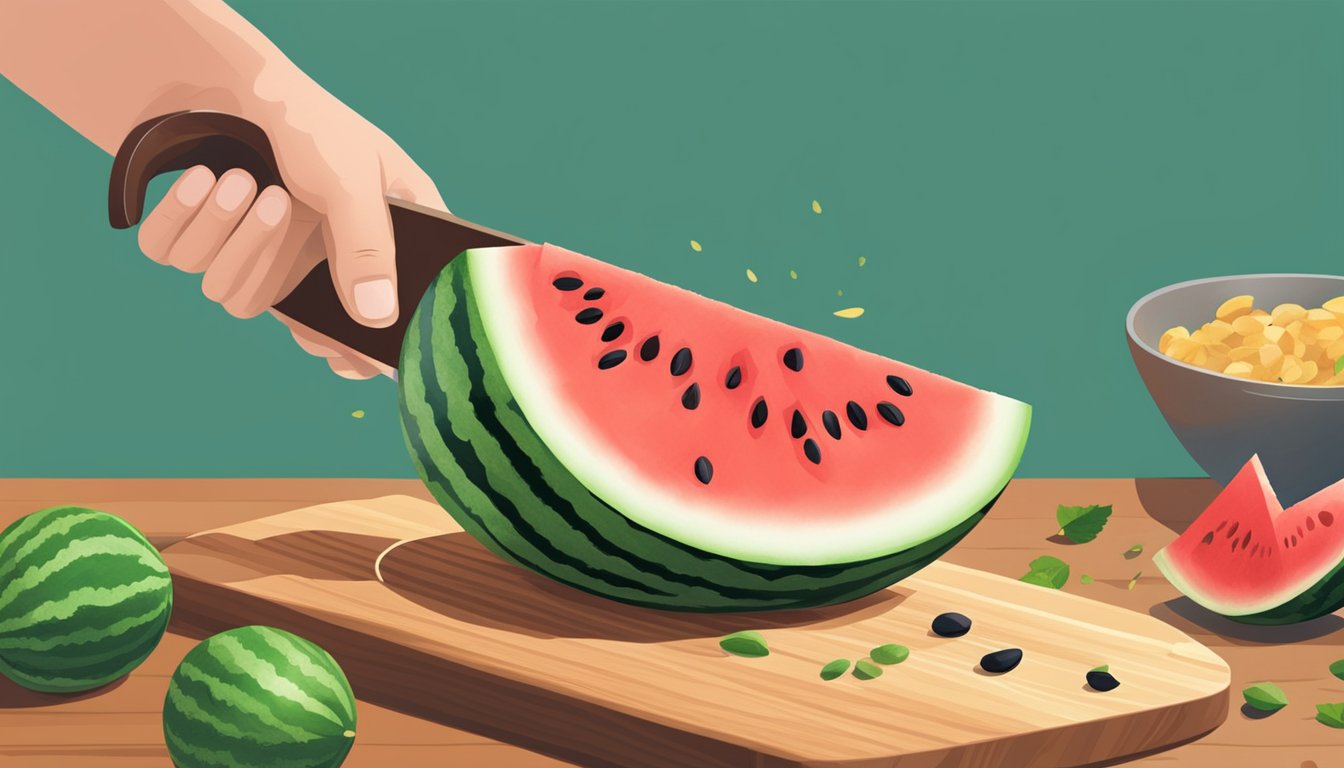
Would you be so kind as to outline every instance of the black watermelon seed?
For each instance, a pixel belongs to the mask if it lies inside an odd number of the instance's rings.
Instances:
[[[794,409],[791,422],[791,436],[796,439],[803,437],[807,431],[807,425],[805,420],[800,411]]]
[[[595,287],[590,289],[583,294],[583,298],[586,300],[593,301],[601,298],[605,294],[605,290],[600,287]]]
[[[821,458],[819,447],[813,439],[810,438],[804,441],[804,452],[807,458],[814,464],[820,464]]]
[[[692,383],[684,392],[682,396],[681,401],[684,407],[689,410],[693,410],[697,408],[700,403],[701,395],[698,383]]]
[[[742,377],[740,367],[734,366],[727,374],[725,380],[725,385],[727,389],[735,389],[740,385]]]
[[[765,400],[763,399],[757,401],[752,410],[750,418],[751,424],[754,428],[760,428],[766,422],[768,415],[768,407]]]
[[[837,416],[832,410],[824,410],[822,416],[822,422],[825,429],[832,438],[838,440],[841,438],[840,424]]]
[[[713,467],[710,460],[703,456],[699,456],[694,463],[694,472],[697,479],[703,484],[709,485],[713,475]]]
[[[680,376],[686,373],[690,369],[692,362],[692,354],[690,349],[683,347],[676,352],[670,364],[670,371],[673,376]]]
[[[907,380],[899,376],[889,375],[887,378],[887,382],[890,388],[899,395],[908,397],[912,395],[913,391]]]
[[[854,401],[849,401],[846,406],[846,410],[847,416],[852,425],[858,430],[863,431],[867,429],[868,422],[866,413],[860,405]]]
[[[984,671],[994,673],[1006,673],[1017,667],[1021,661],[1023,656],[1022,650],[1017,648],[1009,648],[985,654],[981,659],[980,666]]]
[[[932,630],[936,635],[944,637],[959,637],[967,634],[971,626],[971,620],[963,614],[952,612],[939,614],[933,621],[931,626]]]
[[[582,324],[589,325],[594,324],[602,318],[603,314],[601,310],[594,307],[590,307],[582,310],[575,315],[575,320]]]
[[[628,354],[623,350],[614,350],[605,354],[599,359],[598,364],[599,369],[605,370],[615,367],[624,361]]]
[[[800,347],[789,348],[784,354],[783,361],[786,367],[796,372],[801,371],[803,367],[803,355]]]
[[[878,413],[887,421],[896,426],[900,426],[904,424],[905,418],[902,412],[894,404],[884,401],[875,406]]]
[[[583,281],[575,277],[562,277],[554,280],[552,284],[557,289],[563,291],[574,291],[583,286]]]
[[[620,321],[616,321],[607,326],[604,330],[601,336],[601,340],[605,342],[611,342],[618,338],[623,332],[625,328],[624,324]]]
[[[1110,673],[1105,671],[1094,670],[1088,672],[1086,675],[1087,684],[1092,688],[1098,691],[1103,692],[1111,691],[1120,686],[1120,682]]]
[[[639,354],[641,359],[646,362],[654,360],[659,353],[660,349],[659,337],[655,335],[645,340],[641,346]]]

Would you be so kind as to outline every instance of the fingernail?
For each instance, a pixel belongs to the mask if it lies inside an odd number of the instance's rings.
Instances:
[[[216,202],[224,211],[232,211],[238,208],[250,192],[251,185],[245,176],[238,174],[229,174],[222,180],[216,193]]]
[[[281,221],[287,209],[287,201],[285,195],[274,193],[268,194],[264,193],[255,206],[256,217],[264,224],[268,226],[275,226]]]
[[[391,280],[386,278],[376,278],[356,283],[353,288],[353,292],[356,308],[367,320],[381,320],[389,317],[395,312],[396,298],[394,289]]]
[[[177,187],[176,196],[180,203],[189,207],[194,207],[200,204],[205,198],[214,184],[214,176],[205,166],[198,166],[186,171]]]

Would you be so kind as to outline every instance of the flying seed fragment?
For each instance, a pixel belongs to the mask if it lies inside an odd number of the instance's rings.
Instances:
[[[702,252],[702,246],[698,241],[694,240],[690,240],[690,246],[694,252]]]
[[[847,319],[857,318],[863,315],[865,311],[863,307],[849,307],[833,312],[834,316]]]
[[[746,275],[749,281],[753,283],[756,283],[758,279],[757,276],[752,269],[748,268],[746,271]]]

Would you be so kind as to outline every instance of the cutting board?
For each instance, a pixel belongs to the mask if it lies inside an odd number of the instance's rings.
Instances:
[[[836,766],[893,768],[1087,765],[1145,753],[1195,738],[1222,723],[1228,711],[1229,668],[1220,658],[1178,630],[1150,616],[939,561],[890,589],[841,606],[773,613],[685,615],[619,605],[548,581],[502,561],[476,543],[434,504],[401,495],[309,507],[194,535],[164,551],[175,578],[174,629],[199,635],[258,622],[292,630],[326,647],[345,668],[358,697],[587,765],[627,768]],[[859,658],[883,642],[909,646],[910,659],[868,682],[849,675],[827,683],[817,675],[823,664],[837,657]],[[758,629],[770,642],[771,656],[755,659],[728,656],[716,644],[721,635],[744,629]],[[961,639],[938,638],[928,630],[933,616],[955,610],[973,618],[973,630]],[[983,653],[1007,647],[1023,648],[1024,661],[1010,674],[990,675],[977,667]],[[1085,686],[1086,670],[1107,663],[1122,687],[1104,694]]]

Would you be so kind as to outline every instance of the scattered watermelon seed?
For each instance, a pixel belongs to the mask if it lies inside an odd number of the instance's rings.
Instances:
[[[750,416],[750,420],[753,427],[759,429],[766,422],[768,415],[768,407],[765,400],[762,398],[755,403]]]
[[[814,464],[820,464],[821,458],[819,447],[813,439],[810,438],[804,441],[804,452],[807,458]]]
[[[363,419],[366,415],[364,410],[358,409],[351,412],[351,416],[356,419]]]
[[[822,416],[823,426],[833,439],[839,440],[841,437],[841,433],[839,421],[837,416],[832,410],[824,410]]]
[[[984,671],[992,673],[1006,673],[1017,667],[1022,660],[1023,652],[1017,648],[1009,648],[985,654],[981,659],[980,666]]]
[[[676,352],[670,363],[670,371],[673,376],[679,376],[683,375],[690,369],[692,362],[692,354],[690,348],[683,347]]]
[[[890,388],[899,395],[907,397],[912,395],[913,391],[911,386],[907,380],[899,376],[889,375],[887,378],[887,382]]]
[[[602,370],[606,370],[614,367],[626,360],[627,354],[624,350],[617,349],[602,355],[598,362],[598,368]]]
[[[740,385],[742,376],[740,367],[736,366],[731,369],[728,372],[725,379],[725,387],[730,390],[735,389]]]
[[[696,459],[694,466],[694,473],[697,479],[703,484],[708,485],[712,479],[713,473],[713,468],[711,463],[708,458],[701,456]]]
[[[930,629],[937,635],[943,637],[959,637],[968,633],[972,623],[970,619],[963,614],[952,612],[941,614],[934,618]]]
[[[1107,671],[1100,671],[1095,670],[1087,672],[1086,676],[1087,684],[1096,691],[1105,692],[1113,690],[1120,685],[1119,681]]]
[[[604,330],[601,336],[601,340],[605,342],[611,342],[618,338],[623,332],[625,328],[624,324],[620,321],[616,321],[607,326]]]
[[[752,269],[748,268],[746,271],[746,275],[750,282],[755,283],[757,282],[757,276]]]
[[[801,349],[797,347],[792,347],[784,353],[783,360],[786,367],[796,372],[802,371],[803,365],[803,355]]]
[[[682,405],[688,410],[695,410],[700,403],[701,395],[698,383],[692,383],[684,392],[681,399]]]
[[[582,310],[575,315],[575,320],[581,324],[589,325],[594,324],[602,318],[603,312],[599,309],[594,307],[590,307]]]
[[[659,353],[660,349],[659,337],[654,335],[645,340],[641,346],[640,351],[640,357],[643,361],[648,362],[654,360]]]
[[[805,420],[800,411],[795,409],[792,416],[791,423],[791,436],[795,439],[803,437],[807,431],[807,425]]]
[[[601,298],[605,294],[605,290],[600,287],[594,287],[585,292],[583,295],[584,300],[594,301]]]
[[[695,240],[691,240],[690,245],[693,251],[698,252],[702,252],[702,246],[699,242]]]
[[[563,291],[574,291],[583,286],[583,281],[575,277],[562,277],[554,280],[552,284],[557,289]]]
[[[882,401],[875,407],[879,414],[888,422],[896,426],[900,426],[904,424],[905,418],[903,414],[894,404],[884,401]]]
[[[854,401],[849,401],[846,406],[846,413],[849,420],[856,429],[863,431],[867,429],[868,422],[866,413],[860,405]]]

